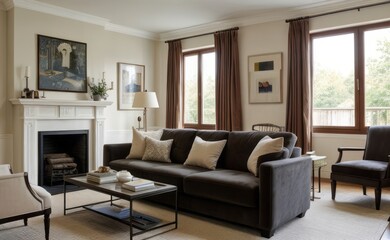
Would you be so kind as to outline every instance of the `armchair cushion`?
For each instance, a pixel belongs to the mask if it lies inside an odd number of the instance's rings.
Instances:
[[[355,176],[359,176],[363,178],[381,179],[385,179],[388,162],[369,160],[353,160],[351,161],[342,162],[335,164],[332,165],[332,173],[351,175]]]

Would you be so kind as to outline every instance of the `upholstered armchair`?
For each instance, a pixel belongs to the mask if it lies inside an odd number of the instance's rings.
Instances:
[[[30,185],[27,173],[17,173],[13,174],[8,164],[4,165],[0,165],[0,201],[1,205],[0,212],[0,224],[23,219],[25,227],[27,224],[27,218],[44,215],[45,239],[49,239],[50,218],[51,210],[51,195],[44,189],[38,186]]]
[[[375,190],[375,206],[378,211],[380,208],[382,188],[390,186],[389,164],[390,160],[390,126],[371,126],[368,131],[366,140],[366,144],[364,148],[358,148],[342,147],[338,148],[339,154],[337,162],[332,165],[331,180],[331,185],[332,199],[335,200],[336,190],[336,182],[344,182],[362,185],[364,195],[366,195],[366,187],[373,187]],[[342,162],[343,153],[347,151],[363,151],[363,156],[362,160],[355,160]]]

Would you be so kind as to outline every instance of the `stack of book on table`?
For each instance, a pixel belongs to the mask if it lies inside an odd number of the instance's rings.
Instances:
[[[87,173],[87,181],[89,181],[101,184],[108,183],[117,182],[116,172],[113,171],[101,173],[99,172],[93,171]]]
[[[155,185],[153,181],[144,179],[139,179],[139,178],[132,181],[127,182],[122,184],[122,188],[133,191],[137,191],[150,189],[155,187]]]

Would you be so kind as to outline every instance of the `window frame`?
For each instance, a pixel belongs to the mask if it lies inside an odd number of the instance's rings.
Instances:
[[[310,34],[310,72],[312,89],[313,91],[313,40],[316,38],[327,37],[350,33],[354,33],[354,66],[355,80],[354,89],[355,113],[354,111],[355,119],[355,126],[313,126],[313,133],[329,133],[352,134],[366,134],[368,128],[365,124],[365,67],[364,62],[365,58],[364,53],[364,35],[365,31],[380,29],[390,27],[390,21],[384,22],[364,25],[339,29],[320,32]],[[314,108],[313,103],[313,99],[312,97],[312,112]]]
[[[183,52],[183,61],[182,74],[183,78],[182,91],[183,98],[182,111],[183,127],[186,128],[200,129],[215,130],[216,126],[215,124],[203,124],[203,106],[202,95],[203,91],[202,86],[203,86],[202,81],[202,54],[211,53],[215,53],[215,49],[216,48],[213,47],[209,48],[205,48],[194,50]],[[198,89],[198,95],[197,99],[198,103],[198,123],[186,123],[185,120],[185,89],[186,85],[184,75],[185,77],[185,66],[184,62],[186,56],[193,56],[195,55],[199,56],[198,57],[198,83],[197,81]]]

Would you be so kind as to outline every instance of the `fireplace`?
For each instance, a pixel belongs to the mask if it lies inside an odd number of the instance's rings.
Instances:
[[[15,172],[28,172],[30,182],[34,184],[42,184],[43,180],[42,178],[43,166],[39,165],[42,161],[39,151],[47,151],[42,150],[38,143],[39,138],[48,138],[50,142],[56,142],[56,134],[51,134],[59,131],[63,136],[59,139],[65,139],[70,138],[69,142],[73,142],[73,135],[78,135],[83,132],[88,133],[82,137],[83,144],[87,145],[82,156],[76,156],[77,160],[82,162],[77,163],[80,172],[86,172],[95,169],[103,164],[103,155],[105,115],[104,111],[106,107],[110,106],[113,102],[105,101],[71,100],[50,99],[10,99],[13,105],[14,121],[14,151],[12,165]],[[72,149],[65,149],[68,155],[73,155]],[[48,133],[54,136],[44,136]],[[72,134],[66,134],[69,130]]]
[[[71,171],[70,173],[84,173],[88,172],[89,167],[88,166],[88,154],[89,150],[88,149],[89,145],[88,141],[89,137],[88,134],[88,130],[71,130],[67,131],[38,131],[38,185],[49,185],[62,183],[58,181],[52,181],[48,179],[50,174],[46,170],[49,164],[45,158],[46,155],[51,154],[65,154],[72,158],[75,166],[75,171]],[[64,176],[68,173],[64,172]]]

